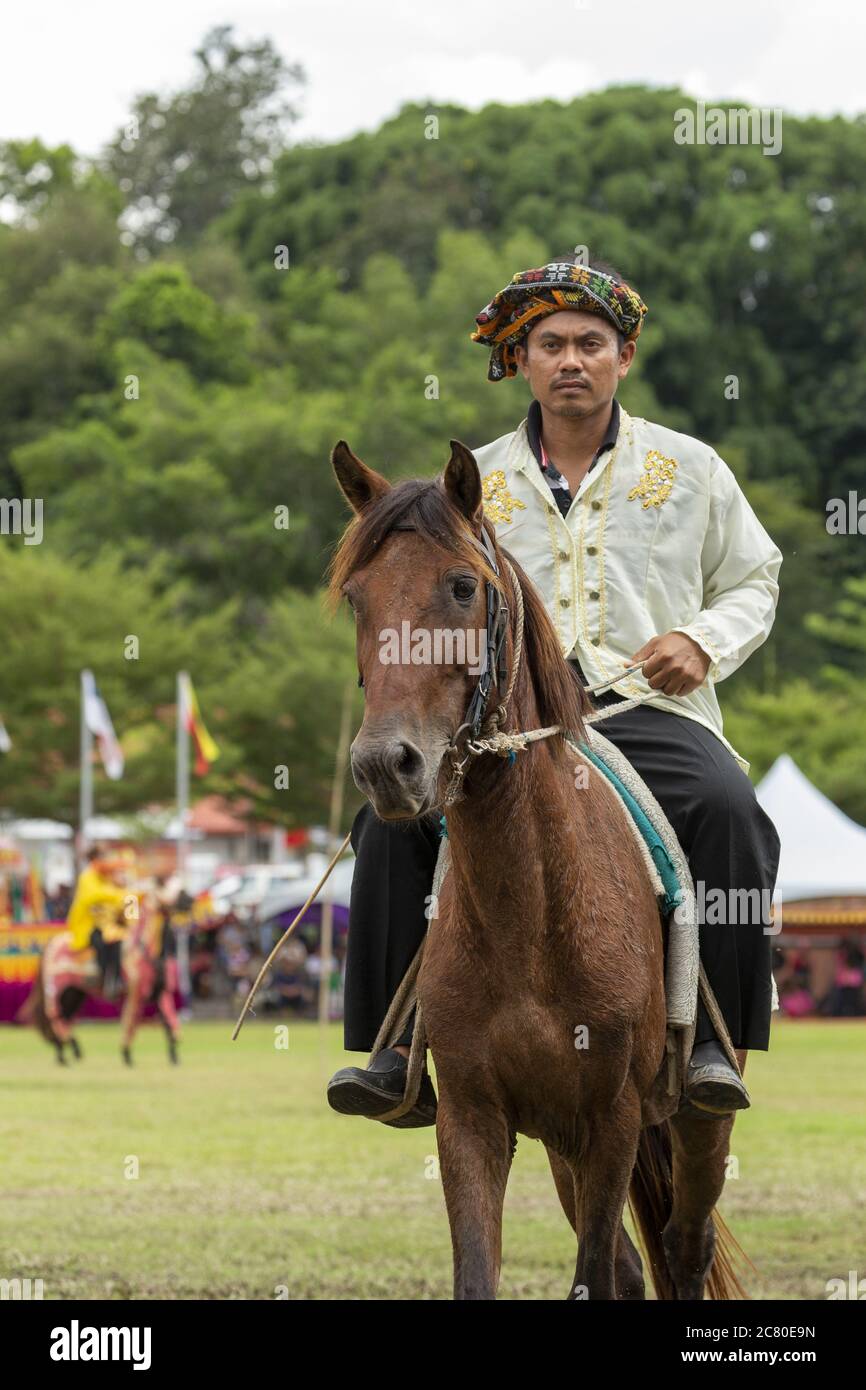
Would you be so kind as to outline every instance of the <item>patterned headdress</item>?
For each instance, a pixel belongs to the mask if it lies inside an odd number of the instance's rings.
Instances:
[[[472,340],[491,347],[488,380],[495,381],[515,375],[517,370],[515,349],[538,318],[563,310],[579,310],[598,314],[609,320],[629,341],[638,338],[647,308],[636,291],[604,272],[566,262],[552,262],[543,267],[519,272],[476,317],[477,328],[471,335]]]

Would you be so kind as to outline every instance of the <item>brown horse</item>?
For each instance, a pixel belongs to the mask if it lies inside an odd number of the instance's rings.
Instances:
[[[159,948],[159,907],[151,893],[137,894],[139,908],[137,918],[129,925],[121,956],[121,973],[126,992],[121,1018],[121,1055],[126,1065],[132,1065],[132,1042],[145,1007],[150,1001],[156,1004],[166,1035],[170,1062],[177,1063],[180,1026],[174,1002],[174,993],[177,987],[177,966],[175,960],[162,954]],[[40,961],[38,974],[21,1014],[22,1018],[32,1021],[42,1035],[53,1047],[59,1064],[66,1065],[65,1048],[78,1060],[84,1055],[73,1028],[74,1020],[88,996],[102,998],[102,977],[93,951],[71,951],[71,934],[63,932],[48,943]]]
[[[500,1268],[503,1201],[518,1132],[545,1143],[559,1198],[580,1242],[571,1299],[643,1299],[642,1262],[622,1223],[629,1197],[660,1299],[743,1296],[730,1261],[731,1238],[713,1210],[722,1190],[733,1118],[684,1107],[661,1125],[648,1125],[644,1105],[663,1062],[666,1034],[661,916],[642,858],[600,778],[578,776],[579,760],[560,737],[536,742],[509,765],[489,753],[471,760],[459,798],[446,811],[452,864],[430,927],[417,987],[439,1087],[437,1139],[454,1255],[455,1298],[495,1298]],[[456,634],[489,631],[491,593],[509,604],[502,667],[517,677],[499,728],[515,732],[560,725],[580,741],[591,703],[563,655],[539,595],[515,561],[497,546],[482,550],[482,489],[475,457],[456,441],[442,478],[389,483],[339,442],[332,457],[340,487],[355,512],[332,562],[330,601],[346,596],[356,616],[358,673],[367,698],[363,724],[351,748],[354,779],[383,820],[408,820],[441,810],[478,678],[463,661],[382,660],[382,642],[408,619],[411,634]],[[522,592],[522,648],[515,666],[516,580]],[[502,668],[494,688],[503,699]]]

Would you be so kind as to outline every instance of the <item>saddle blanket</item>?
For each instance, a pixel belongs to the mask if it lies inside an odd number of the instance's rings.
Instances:
[[[580,743],[579,748],[607,777],[617,791],[642,837],[662,883],[663,893],[662,912],[666,916],[682,903],[683,891],[674,864],[661,836],[633,795],[603,758],[584,743]]]

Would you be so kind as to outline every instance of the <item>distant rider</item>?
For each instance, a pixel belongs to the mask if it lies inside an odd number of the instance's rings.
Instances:
[[[108,1000],[118,997],[121,981],[121,951],[126,932],[124,913],[129,891],[120,884],[124,866],[120,858],[108,856],[104,850],[94,847],[88,853],[88,864],[79,876],[67,921],[67,927],[71,934],[71,950],[84,951],[91,947],[95,950],[103,978],[103,993]]]

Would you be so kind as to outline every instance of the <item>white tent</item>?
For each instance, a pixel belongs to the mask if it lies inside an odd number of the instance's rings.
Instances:
[[[866,830],[843,813],[809,781],[789,755],[782,754],[755,789],[759,803],[773,821],[780,836],[781,850],[776,894],[783,902],[826,897],[866,896]]]
[[[2,828],[17,838],[24,841],[67,841],[73,839],[73,830],[70,825],[45,818],[21,819],[6,823]]]

